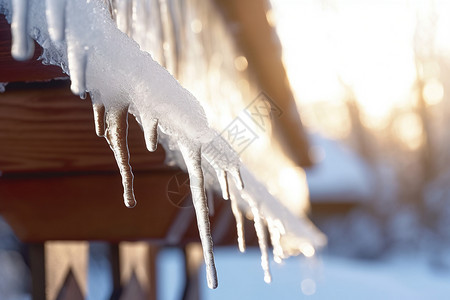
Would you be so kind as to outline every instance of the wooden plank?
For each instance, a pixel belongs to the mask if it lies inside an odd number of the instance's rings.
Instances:
[[[138,203],[136,207],[132,209],[127,208],[123,205],[121,180],[118,172],[86,175],[80,174],[67,176],[43,174],[39,177],[28,177],[0,178],[0,213],[5,219],[20,239],[25,242],[39,242],[49,240],[102,240],[114,242],[125,240],[153,239],[163,241],[172,222],[181,208],[175,207],[167,198],[166,188],[169,181],[179,170],[166,170],[166,171],[138,173],[135,180],[135,190]]]
[[[114,171],[118,170],[114,157],[105,139],[97,137],[95,133],[91,100],[81,100],[70,92],[69,81],[60,81],[42,85],[43,88],[8,90],[0,96],[0,150],[0,169],[3,173],[51,171],[55,172],[82,171]],[[151,153],[146,150],[142,131],[134,118],[130,116],[130,125],[128,138],[132,165],[134,170],[143,170],[158,169],[164,166],[163,162],[165,154],[161,146],[155,153]]]
[[[152,300],[156,299],[156,259],[158,251],[158,246],[144,242],[122,242],[119,247],[120,251],[120,264],[122,288],[122,294],[119,300],[130,300],[139,299]]]
[[[83,299],[87,292],[87,275],[89,255],[89,247],[88,242],[83,241],[79,242],[55,241],[50,241],[45,243],[45,269],[46,291],[46,300],[76,300]]]
[[[44,66],[41,61],[37,61],[37,58],[41,55],[42,51],[41,47],[35,43],[35,53],[32,59],[24,62],[15,61],[11,56],[11,35],[10,26],[7,22],[4,16],[0,14],[0,82],[13,82],[36,81],[43,81],[61,77],[67,77],[67,75],[62,72],[61,68],[54,66]]]

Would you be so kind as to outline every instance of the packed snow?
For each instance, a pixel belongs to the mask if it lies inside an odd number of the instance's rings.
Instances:
[[[183,160],[176,160],[177,164],[189,172],[191,189],[206,266],[208,287],[215,289],[218,285],[214,259],[205,186],[206,182],[215,182],[205,179],[205,169],[213,169],[206,174],[216,174],[224,199],[231,198],[232,208],[237,222],[239,250],[244,251],[245,245],[242,227],[242,210],[250,210],[253,216],[261,250],[265,281],[270,282],[268,247],[265,225],[269,227],[270,239],[274,247],[274,257],[278,263],[284,258],[302,253],[307,256],[313,256],[316,247],[324,246],[326,239],[306,218],[297,218],[267,191],[240,162],[238,155],[209,125],[204,111],[198,100],[187,90],[163,67],[126,34],[130,29],[130,23],[139,1],[101,1],[79,0],[68,1],[56,0],[38,1],[16,0],[0,0],[0,13],[4,13],[11,24],[12,38],[12,56],[18,60],[29,59],[34,52],[32,38],[44,48],[42,56],[43,63],[60,66],[64,72],[70,75],[72,92],[84,99],[89,92],[93,104],[95,127],[98,136],[105,137],[114,154],[122,177],[125,205],[130,208],[136,205],[133,189],[133,176],[127,142],[128,124],[128,113],[132,114],[141,125],[148,150],[154,152],[159,141],[167,151],[181,153]],[[151,5],[152,1],[148,0],[146,4]]]

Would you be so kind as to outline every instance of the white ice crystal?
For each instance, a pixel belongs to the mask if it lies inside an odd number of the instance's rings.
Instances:
[[[262,254],[262,263],[265,273],[265,281],[270,281],[266,234],[264,226],[268,225],[275,258],[278,262],[283,258],[301,253],[309,256],[314,249],[325,244],[325,237],[306,219],[296,218],[267,192],[243,166],[241,179],[239,158],[225,140],[209,127],[203,108],[194,96],[179,84],[177,80],[126,34],[135,29],[144,34],[150,21],[138,17],[137,10],[150,8],[153,1],[65,0],[0,0],[0,12],[6,15],[11,24],[13,44],[12,55],[19,60],[27,59],[33,55],[33,38],[45,49],[42,56],[43,63],[57,65],[70,75],[72,92],[82,98],[89,92],[93,105],[96,135],[105,137],[115,156],[122,178],[125,206],[134,207],[136,203],[133,190],[133,173],[130,165],[127,140],[128,126],[128,113],[133,114],[143,130],[147,149],[154,152],[159,141],[169,150],[180,151],[184,160],[177,163],[185,166],[189,172],[192,196],[206,265],[208,286],[216,289],[217,282],[205,187],[204,170],[209,169],[216,174],[225,199],[231,198],[232,211],[236,218],[239,249],[244,252],[243,219],[242,208],[249,208],[252,212]],[[176,68],[167,58],[167,66],[173,73]],[[139,22],[134,28],[132,22]]]

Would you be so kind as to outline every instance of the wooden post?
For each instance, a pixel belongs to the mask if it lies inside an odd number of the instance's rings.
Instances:
[[[156,300],[156,259],[158,251],[158,247],[145,242],[122,242],[119,246],[120,268],[120,279],[122,288],[122,292],[119,299],[122,300]]]
[[[109,244],[109,260],[111,269],[112,291],[111,295],[110,300],[119,300],[122,290],[120,279],[120,263],[119,250],[119,246],[118,242],[113,244]]]
[[[32,283],[32,300],[46,300],[45,287],[45,262],[44,247],[44,243],[34,243],[29,245],[30,267],[31,271]]]
[[[199,270],[203,263],[203,257],[201,245],[200,243],[190,243],[184,247],[185,271],[185,277],[186,281],[182,300],[196,300],[200,299],[199,282]]]
[[[45,274],[46,296],[46,300],[81,299],[85,298],[87,291],[88,250],[89,248],[88,242],[82,241],[73,242],[61,241],[49,241],[45,243],[44,251],[45,255]]]

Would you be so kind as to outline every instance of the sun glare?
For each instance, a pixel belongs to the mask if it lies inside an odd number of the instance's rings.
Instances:
[[[423,96],[425,101],[427,105],[435,105],[439,103],[443,98],[444,94],[444,89],[442,83],[438,80],[434,78],[427,81],[424,86],[423,92]]]
[[[277,30],[283,47],[283,60],[294,92],[304,118],[310,120],[311,116],[304,116],[308,111],[307,107],[314,106],[318,103],[334,103],[344,100],[349,95],[346,91],[350,90],[359,105],[364,124],[375,129],[386,126],[390,113],[394,109],[408,105],[415,101],[411,95],[417,79],[416,52],[414,45],[419,12],[424,15],[425,7],[432,7],[428,1],[389,1],[385,0],[375,1],[362,0],[322,1],[312,1],[272,0],[272,13],[275,17]],[[428,105],[438,104],[444,96],[444,88],[438,79],[440,66],[431,62],[418,71],[429,73],[429,79],[424,86],[423,97]],[[446,1],[435,1],[434,13],[439,13],[435,26],[435,43],[438,49],[450,51],[450,22],[440,6],[450,8]],[[322,118],[321,122],[325,123],[332,120]]]
[[[414,150],[420,147],[424,141],[423,140],[423,128],[421,122],[419,118],[416,114],[410,113],[405,113],[398,118],[395,122],[394,127],[394,131],[399,140],[410,150]]]

